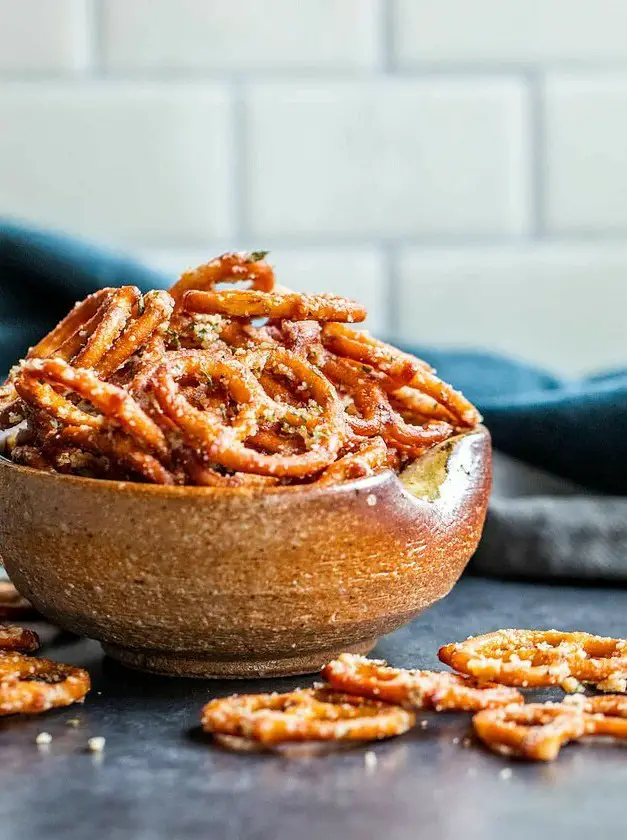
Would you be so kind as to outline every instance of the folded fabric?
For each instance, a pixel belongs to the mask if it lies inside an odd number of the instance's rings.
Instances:
[[[627,579],[627,527],[621,524],[627,520],[627,499],[612,499],[599,494],[627,495],[627,371],[577,380],[564,379],[517,361],[478,351],[444,351],[418,346],[406,348],[424,357],[436,367],[440,376],[465,392],[481,409],[497,449],[518,460],[507,460],[504,473],[520,475],[520,461],[544,471],[527,473],[532,493],[512,498],[496,489],[484,540],[475,560],[475,568],[489,574],[589,576]],[[0,224],[0,371],[4,371],[65,314],[74,301],[105,285],[135,284],[143,290],[168,286],[167,279],[127,258],[79,240],[7,222]],[[547,472],[563,478],[574,497],[556,496],[555,487],[545,491]],[[587,491],[597,493],[593,498],[581,494]]]

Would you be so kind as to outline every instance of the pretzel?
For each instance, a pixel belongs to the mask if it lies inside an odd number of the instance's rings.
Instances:
[[[567,709],[561,704],[547,704],[509,705],[503,708],[479,711],[473,718],[473,728],[478,737],[493,751],[535,760],[550,761],[556,758],[562,746],[569,741],[582,737],[587,729],[584,717],[576,711]]]
[[[0,652],[13,651],[32,652],[37,650],[40,644],[39,639],[36,633],[32,631],[18,626],[6,625],[0,625]],[[6,587],[14,585],[2,583],[6,593]]]
[[[127,286],[119,289],[106,288],[94,293],[75,305],[69,314],[49,333],[28,352],[26,359],[46,358],[55,355],[66,361],[72,361],[78,367],[95,367],[115,341],[142,296],[135,286]],[[7,428],[23,419],[18,392],[13,384],[19,373],[21,366],[17,365],[11,372],[9,382],[0,388],[0,428]]]
[[[382,739],[404,733],[415,723],[415,716],[412,712],[378,701],[341,693],[323,687],[298,690],[284,694],[235,695],[214,700],[207,704],[202,711],[202,726],[206,732],[243,737],[262,744],[311,741],[360,741]]]
[[[249,488],[273,486],[279,484],[279,478],[243,473],[225,474],[215,468],[202,463],[191,451],[187,450],[177,453],[183,464],[186,473],[193,485],[226,488]]]
[[[0,581],[0,619],[11,619],[28,616],[32,616],[36,611],[27,599],[24,598],[10,581]],[[17,648],[28,650],[32,648],[29,647],[25,648]],[[0,640],[0,649],[2,649],[2,643]],[[7,628],[0,628],[0,634],[2,629],[6,630]],[[21,630],[21,628],[11,628],[17,630]],[[22,631],[27,634],[31,631]]]
[[[146,294],[142,301],[142,311],[127,327],[110,349],[103,355],[96,366],[97,371],[101,377],[106,379],[126,362],[134,354],[141,349],[168,323],[175,303],[166,291],[151,291]],[[78,360],[73,363],[78,367]]]
[[[343,423],[334,391],[317,371],[302,360],[283,349],[271,348],[260,355],[248,354],[246,361],[260,374],[270,365],[281,364],[286,371],[307,379],[311,392],[320,409],[316,427],[317,437],[309,451],[293,454],[263,454],[246,445],[245,441],[256,434],[262,421],[270,416],[300,429],[305,435],[314,421],[309,412],[298,413],[296,409],[275,403],[266,393],[249,368],[227,354],[192,350],[159,367],[154,376],[153,391],[162,410],[184,433],[206,452],[208,458],[232,470],[268,476],[304,476],[323,468],[332,462],[342,442]],[[195,409],[177,385],[177,380],[189,376],[221,381],[237,405],[235,416],[228,425],[218,411]]]
[[[35,714],[43,712],[55,707],[67,706],[83,700],[90,688],[90,678],[85,670],[39,658],[28,657],[18,653],[6,653],[0,655],[0,716],[20,713]]]
[[[320,486],[324,486],[373,475],[388,467],[388,451],[383,438],[376,437],[359,444],[355,450],[345,455],[325,469],[316,483]]]
[[[177,483],[173,474],[156,458],[144,450],[130,437],[114,430],[99,430],[84,426],[69,426],[58,432],[50,441],[48,445],[52,448],[56,445],[89,452],[95,455],[102,455],[116,463],[121,464],[130,470],[141,476],[149,482],[157,484],[170,485]]]
[[[14,463],[47,472],[53,472],[55,468],[53,463],[42,453],[40,449],[33,445],[24,444],[13,446],[10,451],[11,459]]]
[[[572,632],[510,629],[496,631],[442,647],[438,653],[440,660],[460,672],[471,675],[483,681],[494,680],[506,685],[529,687],[540,687],[555,685],[570,687],[571,679],[595,684],[602,689],[608,680],[611,687],[613,679],[624,679],[627,675],[627,641],[597,636],[583,632]]]
[[[118,290],[111,288],[104,288],[90,295],[75,305],[65,318],[61,320],[54,329],[29,350],[26,358],[46,358],[59,351],[61,347],[65,346],[67,354],[75,341],[75,354],[85,344],[85,340],[90,337],[99,321],[93,319],[97,314],[104,303],[108,303],[113,293]],[[71,353],[65,360],[69,360],[73,354]]]
[[[80,368],[87,368],[96,367],[123,330],[135,307],[141,299],[141,294],[137,288],[132,286],[127,286],[116,290],[112,290],[102,306],[103,312],[99,313],[95,317],[100,319],[82,348],[78,353],[74,354],[74,346],[68,351],[67,346],[68,342],[60,347],[58,351],[62,358],[71,359],[74,366]]]
[[[460,427],[478,422],[479,415],[462,396],[436,378],[426,363],[348,327],[347,322],[363,320],[367,311],[357,303],[332,295],[304,295],[276,285],[264,252],[226,254],[182,276],[170,292],[152,291],[143,296],[135,286],[104,289],[86,297],[16,365],[0,390],[0,428],[16,427],[3,446],[15,462],[42,470],[89,477],[239,489],[319,482],[322,487],[392,469],[397,472],[427,449],[457,433]],[[241,282],[245,288],[217,290],[219,284]]]
[[[321,674],[335,690],[378,699],[412,709],[425,710],[477,711],[481,709],[492,708],[523,702],[523,696],[514,689],[492,683],[480,683],[473,679],[456,674],[423,670],[413,670],[390,668],[384,660],[371,660],[361,656],[345,653],[326,665]]]
[[[266,252],[259,252],[243,253],[227,253],[193,270],[184,273],[174,286],[170,290],[170,295],[179,305],[187,290],[213,290],[218,283],[246,281],[250,282],[250,288],[262,291],[271,292],[275,286],[274,273],[271,267],[265,260]]]
[[[183,309],[188,312],[202,314],[219,314],[237,318],[257,318],[288,319],[294,321],[307,321],[312,319],[317,321],[356,322],[363,321],[367,314],[366,309],[355,302],[344,298],[327,295],[307,295],[296,293],[286,293],[228,290],[218,292],[198,291],[188,291],[183,298]]]
[[[101,380],[89,370],[75,368],[59,358],[35,359],[25,363],[14,383],[20,396],[28,402],[42,409],[64,424],[101,429],[112,423],[119,426],[130,436],[146,447],[162,454],[167,453],[167,445],[163,433],[130,395],[119,387]],[[60,386],[73,392],[83,399],[90,402],[102,414],[98,415],[88,413],[55,390],[53,386]]]
[[[351,397],[360,416],[350,415],[347,421],[356,435],[367,436],[379,435],[390,445],[410,450],[414,457],[427,447],[443,441],[450,437],[454,431],[450,423],[441,421],[410,424],[406,422],[402,415],[394,409],[386,393],[371,372],[347,360],[340,359],[327,354],[322,369],[327,377],[342,387]]]
[[[474,406],[460,393],[440,380],[426,363],[368,335],[339,323],[324,324],[322,332],[322,344],[336,355],[364,363],[385,374],[394,389],[410,386],[424,393],[446,408],[456,419],[460,425],[471,427],[480,422],[481,418]]]
[[[13,382],[11,378],[0,387],[0,432],[15,426],[23,420],[23,413],[21,408],[19,395],[15,389]]]
[[[473,726],[479,738],[494,751],[530,759],[547,761],[554,760],[565,743],[587,736],[608,736],[620,739],[627,739],[627,697],[607,695],[598,697],[571,697],[561,703],[529,704],[479,712],[473,719]]]

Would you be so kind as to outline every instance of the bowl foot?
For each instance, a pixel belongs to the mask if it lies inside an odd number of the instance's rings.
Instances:
[[[138,670],[170,676],[224,679],[246,679],[291,676],[317,672],[329,661],[343,652],[366,654],[375,646],[377,639],[372,638],[358,643],[328,650],[308,652],[275,659],[247,659],[243,658],[234,660],[214,659],[209,655],[205,657],[198,654],[188,655],[180,653],[134,649],[107,643],[102,644],[105,654],[128,667]]]

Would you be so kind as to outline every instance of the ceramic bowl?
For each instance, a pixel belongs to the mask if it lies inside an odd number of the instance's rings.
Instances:
[[[134,668],[166,674],[211,677],[271,676],[313,672],[340,651],[368,652],[381,634],[393,631],[449,592],[476,548],[484,522],[491,480],[490,438],[486,429],[480,428],[447,441],[410,465],[399,477],[391,472],[330,487],[303,486],[256,490],[167,487],[75,477],[20,467],[0,457],[0,552],[13,583],[49,619],[67,630],[99,640],[108,655]]]

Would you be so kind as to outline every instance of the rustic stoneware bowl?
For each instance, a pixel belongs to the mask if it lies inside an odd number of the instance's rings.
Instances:
[[[108,654],[129,666],[158,673],[206,677],[251,677],[313,672],[340,651],[368,652],[380,635],[394,630],[450,591],[475,549],[483,526],[491,480],[490,437],[483,427],[442,444],[408,467],[400,477],[390,472],[328,488],[294,487],[258,490],[164,487],[51,474],[15,465],[0,457],[0,551],[13,584],[47,617],[67,630],[99,640]]]

